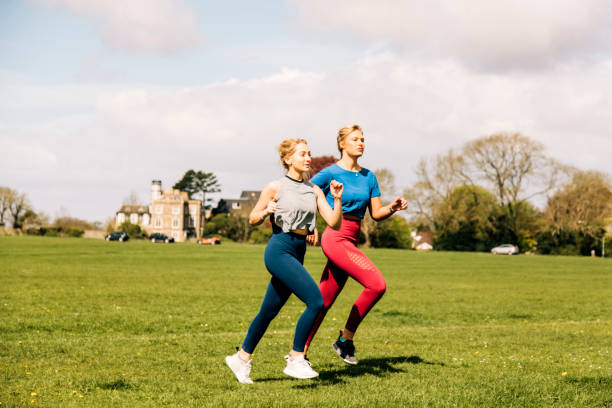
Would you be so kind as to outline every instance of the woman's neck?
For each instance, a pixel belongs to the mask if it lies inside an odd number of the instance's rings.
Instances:
[[[358,157],[349,156],[349,155],[344,153],[341,159],[336,163],[340,167],[346,170],[353,171],[359,171],[362,169],[361,168],[358,163]]]
[[[286,174],[288,177],[292,179],[297,181],[301,181],[303,180],[303,176],[301,172],[298,171],[292,167],[290,167]]]

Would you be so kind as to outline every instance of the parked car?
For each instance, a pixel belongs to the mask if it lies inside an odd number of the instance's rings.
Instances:
[[[213,235],[207,235],[203,237],[202,237],[197,240],[197,243],[201,245],[217,245],[221,244],[221,239],[219,236]]]
[[[118,241],[123,242],[129,240],[129,237],[127,233],[123,232],[114,232],[105,236],[105,240],[110,241]]]
[[[518,254],[519,250],[520,249],[516,246],[511,244],[505,244],[501,245],[491,249],[491,253],[495,255],[499,254],[508,255]]]
[[[156,243],[156,242],[165,243],[174,243],[175,241],[173,237],[169,237],[165,234],[161,233],[152,233],[149,238],[151,242]]]

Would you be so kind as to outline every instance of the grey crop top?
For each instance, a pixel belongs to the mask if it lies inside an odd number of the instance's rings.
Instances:
[[[310,232],[314,231],[316,224],[316,213],[317,209],[316,196],[313,184],[306,180],[301,181],[297,181],[285,176],[280,181],[280,188],[277,197],[277,209],[274,214],[274,220],[286,234],[292,230],[306,229]]]

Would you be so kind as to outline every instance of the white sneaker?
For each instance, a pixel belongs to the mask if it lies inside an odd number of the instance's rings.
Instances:
[[[251,360],[246,361],[240,358],[238,352],[234,354],[225,358],[226,363],[235,375],[239,382],[247,384],[253,384],[253,381],[249,378],[251,367]]]
[[[288,375],[295,378],[302,379],[308,379],[317,377],[319,374],[311,368],[311,363],[302,354],[292,359],[288,354],[285,358],[287,365],[283,372]]]

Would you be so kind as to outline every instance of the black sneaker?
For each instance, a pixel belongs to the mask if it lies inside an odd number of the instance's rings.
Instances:
[[[357,364],[357,360],[355,356],[355,348],[352,340],[341,341],[341,334],[336,341],[332,343],[332,347],[338,356],[345,362],[349,364],[355,365]]]

